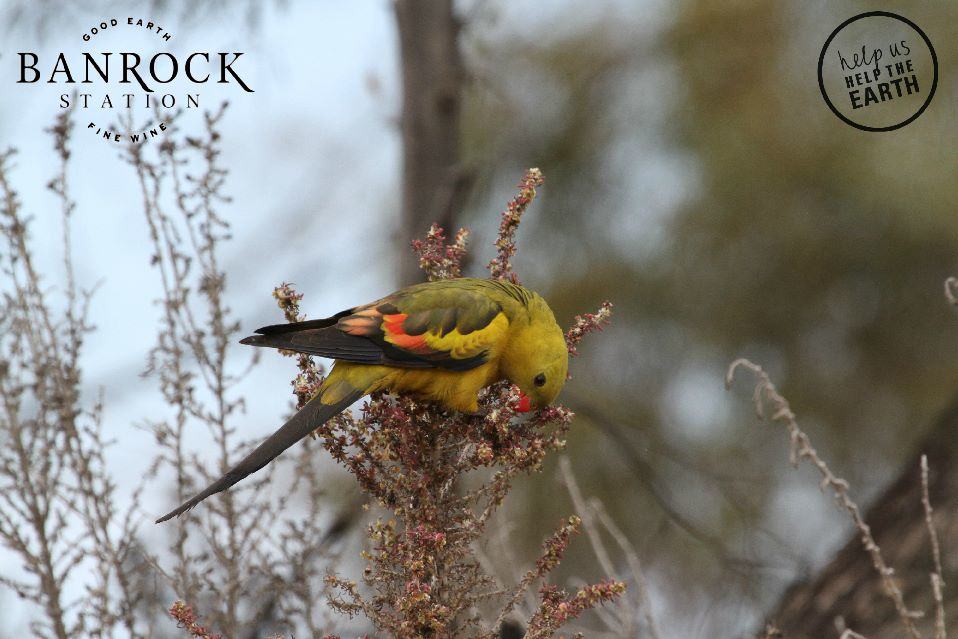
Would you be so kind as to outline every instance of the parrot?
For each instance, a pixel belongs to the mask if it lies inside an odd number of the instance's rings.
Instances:
[[[345,310],[327,318],[266,326],[240,341],[245,345],[281,349],[335,360],[330,372],[311,399],[281,427],[209,487],[156,521],[160,523],[178,516],[209,497],[227,489],[264,466],[301,439],[364,396],[379,391],[408,394],[422,400],[433,401],[447,409],[468,413],[478,412],[478,391],[496,382],[507,379],[521,390],[518,411],[525,412],[552,404],[564,385],[568,374],[568,350],[565,337],[546,301],[537,293],[512,282],[495,279],[460,278],[426,282],[409,286],[371,303]]]

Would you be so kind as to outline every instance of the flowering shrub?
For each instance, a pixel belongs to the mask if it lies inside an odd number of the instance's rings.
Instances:
[[[357,415],[342,414],[319,427],[315,433],[335,460],[347,469],[373,501],[388,512],[368,526],[370,547],[362,554],[367,563],[361,583],[336,574],[327,575],[332,607],[348,616],[365,615],[380,631],[396,638],[431,637],[498,637],[498,629],[528,589],[555,569],[579,525],[578,517],[571,517],[545,542],[543,555],[517,586],[505,587],[483,569],[473,549],[519,475],[539,471],[547,454],[562,449],[574,414],[563,406],[549,406],[527,419],[518,419],[519,389],[504,381],[483,391],[475,416],[446,411],[435,404],[379,393],[370,397]],[[587,586],[570,596],[555,586],[543,584],[539,591],[540,607],[528,622],[527,638],[551,637],[562,624],[595,606],[614,599],[626,589],[622,582],[610,581]],[[529,169],[519,186],[519,193],[505,209],[496,243],[497,255],[488,265],[493,277],[519,282],[511,267],[517,226],[543,180],[539,169]],[[460,277],[468,232],[461,229],[448,245],[444,231],[434,224],[424,239],[412,243],[429,280]],[[291,384],[301,406],[322,382],[322,373],[309,356],[295,354],[300,372]],[[597,313],[579,316],[566,336],[570,354],[583,337],[608,321],[612,306],[606,301]],[[289,284],[282,284],[273,293],[288,322],[303,320],[299,305],[302,298]],[[486,480],[476,488],[464,490],[461,481],[466,472],[487,468]],[[487,619],[480,610],[498,610]]]

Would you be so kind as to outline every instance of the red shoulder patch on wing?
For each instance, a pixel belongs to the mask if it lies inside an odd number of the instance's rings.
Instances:
[[[417,354],[427,354],[432,351],[425,339],[425,334],[419,335],[408,335],[403,328],[403,323],[409,315],[402,313],[382,315],[382,329],[389,342],[402,349]]]

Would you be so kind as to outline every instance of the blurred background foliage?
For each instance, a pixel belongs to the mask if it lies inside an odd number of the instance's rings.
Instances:
[[[461,157],[476,179],[457,223],[474,229],[472,275],[487,262],[499,211],[525,167],[540,166],[547,182],[521,229],[517,268],[526,284],[545,293],[563,324],[607,298],[617,305],[613,325],[582,348],[563,400],[579,414],[567,451],[584,492],[599,497],[636,545],[651,574],[655,613],[674,637],[743,636],[756,626],[787,584],[821,567],[848,536],[848,526],[807,470],[796,473],[787,465],[785,436],[755,420],[744,382],[727,394],[722,385],[725,368],[736,356],[748,356],[766,367],[822,453],[865,501],[881,494],[956,390],[958,321],[942,296],[942,281],[958,271],[956,70],[958,6],[938,1],[908,6],[908,16],[924,28],[937,49],[941,75],[937,98],[919,120],[893,133],[867,134],[841,123],[823,104],[814,75],[819,49],[832,28],[861,8],[856,4],[692,1],[506,2],[478,0],[458,6],[464,21],[460,42],[468,75],[462,106]],[[322,225],[350,221],[340,205],[315,210],[331,180],[359,185],[380,166],[361,165],[344,174],[328,160],[345,143],[331,135],[299,159],[317,164],[315,182],[302,192],[277,193],[283,234],[322,239]],[[552,468],[525,483],[507,506],[504,521],[515,556],[533,557],[547,529],[571,509]],[[393,181],[368,197],[384,224],[362,226],[377,246],[388,245],[395,214]],[[589,581],[602,577],[580,541],[563,565],[564,574]],[[236,10],[255,33],[261,11],[244,2],[220,8],[224,15]],[[394,109],[389,81],[370,72],[369,91]],[[264,280],[307,279],[307,268],[291,273],[279,261]],[[190,4],[164,0],[151,6],[174,15]],[[19,21],[44,13],[10,4]],[[234,202],[234,223],[254,215]],[[329,310],[321,298],[307,294],[308,307]],[[295,11],[297,1],[287,0],[268,10]],[[236,255],[240,280],[251,265]]]
[[[528,283],[546,290],[562,322],[604,297],[617,303],[613,327],[582,350],[565,398],[580,416],[569,454],[584,489],[600,497],[637,542],[654,575],[655,607],[685,628],[676,636],[730,636],[748,627],[747,619],[770,606],[786,583],[819,567],[848,533],[843,520],[805,472],[796,475],[785,462],[785,436],[756,422],[742,384],[725,397],[721,375],[731,359],[744,354],[767,367],[824,453],[867,501],[885,488],[956,390],[958,322],[942,296],[942,281],[958,267],[958,193],[953,176],[958,137],[954,105],[955,41],[936,29],[957,17],[954,7],[938,3],[910,7],[909,17],[926,28],[940,58],[941,80],[933,106],[914,124],[893,133],[865,134],[843,124],[824,107],[814,79],[818,50],[832,28],[855,11],[853,6],[709,1],[674,3],[659,26],[645,14],[626,16],[612,7],[594,22],[569,16],[562,30],[521,23],[527,37],[473,28],[475,79],[467,100],[463,148],[485,174],[466,221],[482,227],[519,165],[536,163],[548,177],[541,201],[523,229],[520,268]],[[530,553],[536,541],[536,522],[553,520],[570,507],[554,497],[554,474],[534,478],[510,516]],[[596,573],[570,556],[569,572],[587,578]]]

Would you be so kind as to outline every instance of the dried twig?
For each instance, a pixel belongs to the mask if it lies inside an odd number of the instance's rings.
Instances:
[[[170,411],[150,422],[159,450],[152,469],[170,468],[175,476],[175,499],[188,498],[197,486],[224,472],[249,446],[237,438],[235,422],[244,405],[235,388],[249,368],[232,366],[228,357],[240,329],[225,302],[227,277],[219,262],[222,244],[230,239],[229,225],[218,209],[230,201],[224,190],[227,170],[221,163],[219,126],[225,110],[205,114],[202,134],[185,136],[174,121],[169,122],[164,142],[158,145],[129,143],[125,157],[134,170],[141,190],[143,211],[152,244],[151,264],[156,268],[162,290],[162,316],[157,344],[151,352],[148,373],[155,374]],[[263,471],[251,481],[207,501],[202,509],[185,515],[170,525],[173,534],[167,558],[151,553],[150,561],[179,598],[201,607],[210,624],[229,637],[238,636],[243,629],[265,625],[322,635],[321,621],[315,610],[321,601],[323,562],[329,558],[319,515],[324,498],[311,465],[316,462],[306,445]],[[206,464],[186,452],[187,434],[203,428],[212,442],[213,463]],[[273,492],[255,490],[273,477],[277,467],[295,463],[292,482]],[[307,516],[285,508],[304,481]],[[123,128],[137,130],[130,122]]]
[[[944,282],[944,294],[948,302],[954,306],[958,306],[958,295],[956,295],[956,291],[958,291],[958,278],[954,277],[948,277]]]
[[[925,517],[925,522],[931,545],[934,569],[930,576],[930,579],[936,614],[935,623],[935,639],[946,639],[946,632],[943,597],[942,592],[944,585],[942,578],[943,573],[942,569],[940,548],[938,536],[933,519],[933,511],[929,495],[929,469],[926,455],[921,455],[921,471],[922,501]]]
[[[660,634],[652,613],[648,583],[635,550],[624,534],[615,524],[605,511],[600,501],[593,498],[587,502],[582,495],[568,458],[564,456],[559,461],[561,477],[569,493],[575,509],[582,514],[582,525],[604,572],[611,575],[617,572],[612,564],[609,553],[602,541],[596,519],[615,540],[626,557],[637,591],[633,608],[619,607],[619,627],[614,629],[622,636],[632,636],[636,633],[633,624],[633,617],[641,612],[649,638],[658,639]]]
[[[11,150],[0,154],[0,269],[4,274],[0,316],[0,497],[0,541],[19,558],[26,575],[22,580],[0,575],[0,584],[13,589],[20,597],[38,605],[45,615],[31,623],[33,634],[61,638],[84,635],[107,636],[122,633],[134,638],[145,636],[144,624],[136,612],[150,594],[142,582],[144,569],[132,510],[121,512],[115,501],[116,486],[106,472],[105,443],[101,431],[102,402],[85,407],[80,392],[82,343],[91,328],[87,320],[91,291],[81,290],[74,275],[70,228],[76,205],[70,196],[68,179],[73,110],[63,110],[50,129],[59,163],[58,172],[47,185],[61,204],[63,278],[61,292],[65,301],[61,311],[38,271],[27,238],[28,222],[21,213],[21,203],[10,179]],[[75,601],[66,598],[70,582],[85,589],[85,596]]]
[[[920,617],[922,613],[909,610],[905,604],[901,590],[893,577],[894,571],[886,564],[879,547],[872,536],[870,528],[864,520],[858,506],[848,495],[849,486],[845,480],[834,475],[812,446],[809,438],[799,427],[787,400],[779,393],[767,374],[760,366],[742,357],[731,363],[726,375],[726,386],[730,387],[739,368],[747,368],[757,379],[753,399],[756,411],[760,418],[765,418],[765,403],[772,407],[771,420],[781,422],[786,428],[790,438],[789,459],[794,468],[802,460],[806,460],[818,471],[822,478],[820,484],[821,490],[830,489],[838,505],[849,514],[861,538],[864,547],[871,557],[873,564],[881,579],[884,592],[893,602],[903,627],[911,639],[921,639],[913,619]]]

